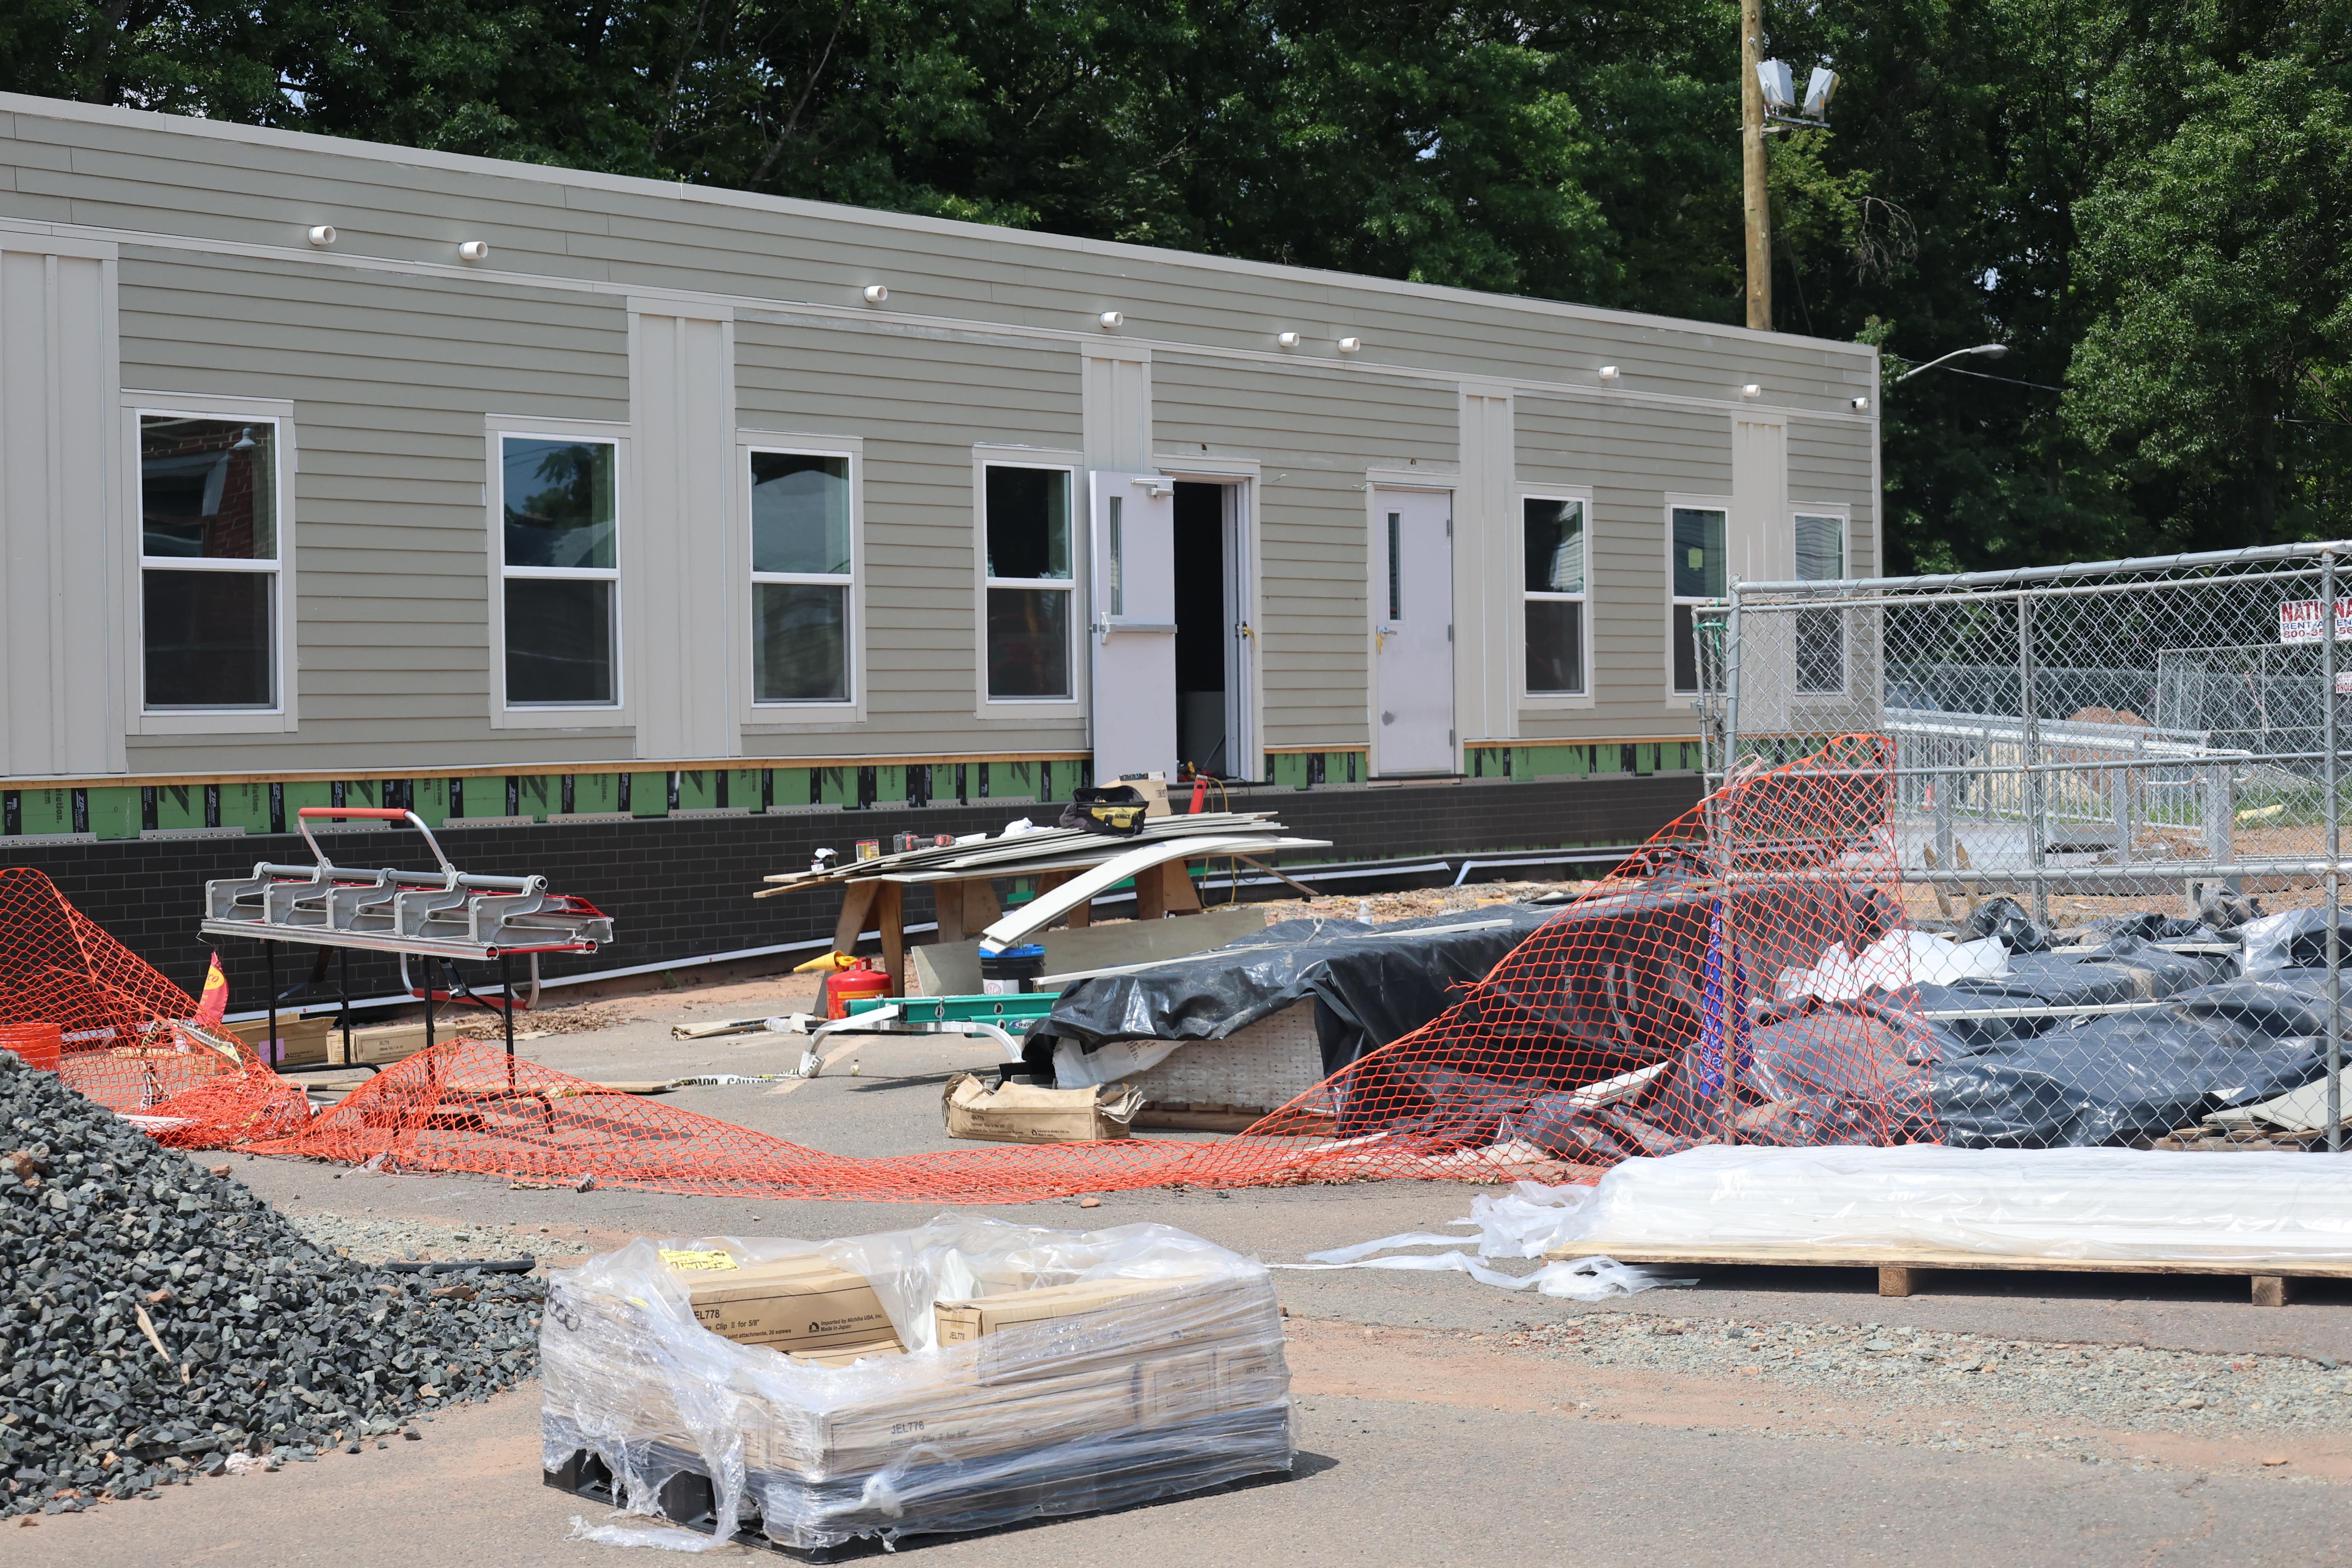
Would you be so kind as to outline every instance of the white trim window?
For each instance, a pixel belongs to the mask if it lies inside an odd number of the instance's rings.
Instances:
[[[1695,628],[1695,608],[1724,600],[1727,594],[1727,509],[1721,506],[1669,505],[1667,534],[1670,598],[1670,650],[1672,690],[1678,694],[1696,694],[1701,687]]]
[[[1843,611],[1836,607],[1800,609],[1795,616],[1796,691],[1804,695],[1837,695],[1844,693],[1847,682]],[[1837,582],[1845,576],[1847,520],[1843,515],[1800,511],[1792,519],[1795,575],[1801,582]]]
[[[501,697],[507,710],[565,710],[620,708],[622,697],[619,545],[621,479],[620,446],[615,439],[515,429],[493,431],[493,511],[499,567]]]
[[[1587,584],[1589,505],[1582,498],[1528,496],[1521,498],[1525,692],[1534,697],[1581,697],[1589,690]]]
[[[982,532],[984,599],[985,690],[989,702],[1070,701],[1076,698],[1076,615],[1072,469],[991,461],[982,464]]]
[[[141,583],[141,710],[149,715],[268,714],[285,710],[285,439],[279,417],[259,414],[142,409],[137,409],[139,573]]]
[[[755,446],[746,448],[751,539],[751,689],[754,706],[851,705],[855,700],[855,654],[857,641],[856,460],[851,453]]]

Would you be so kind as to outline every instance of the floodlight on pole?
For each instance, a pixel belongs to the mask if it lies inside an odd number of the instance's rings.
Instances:
[[[1825,66],[1816,66],[1811,74],[1801,112],[1811,119],[1825,120],[1830,102],[1840,79],[1837,73]]]
[[[1995,342],[1973,346],[1949,353],[1897,376],[1890,385],[1896,384],[1957,359],[1974,356],[1998,360],[2009,352],[2006,344]]]
[[[1817,65],[1811,73],[1801,107],[1796,98],[1791,66],[1778,60],[1760,60],[1756,68],[1764,103],[1768,132],[1796,126],[1827,129],[1826,113],[1840,78],[1826,65]]]

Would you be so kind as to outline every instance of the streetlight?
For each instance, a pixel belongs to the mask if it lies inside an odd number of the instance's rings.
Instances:
[[[1952,352],[1899,375],[1890,384],[1896,384],[1955,359],[1970,356],[1980,356],[1990,359],[1999,359],[2008,353],[2008,345],[2000,343],[1987,343]]]

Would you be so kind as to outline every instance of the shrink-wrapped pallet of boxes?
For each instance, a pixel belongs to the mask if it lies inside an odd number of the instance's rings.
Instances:
[[[821,1243],[724,1238],[636,1243],[553,1276],[542,1329],[543,1447],[548,1482],[657,1518],[605,1524],[598,1533],[618,1540],[675,1525],[806,1551],[964,1531],[1139,1504],[1291,1468],[1295,1447],[1279,1310],[1264,1266],[1171,1227],[1146,1224],[1084,1233],[944,1216],[922,1227]]]

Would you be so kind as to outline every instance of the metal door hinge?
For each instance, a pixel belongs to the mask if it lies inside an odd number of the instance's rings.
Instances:
[[[1452,747],[1456,744],[1456,732],[1454,729],[1449,729],[1448,735],[1448,746]]]
[[[1446,629],[1446,635],[1449,644],[1454,640],[1454,629],[1453,625],[1449,624]]]

